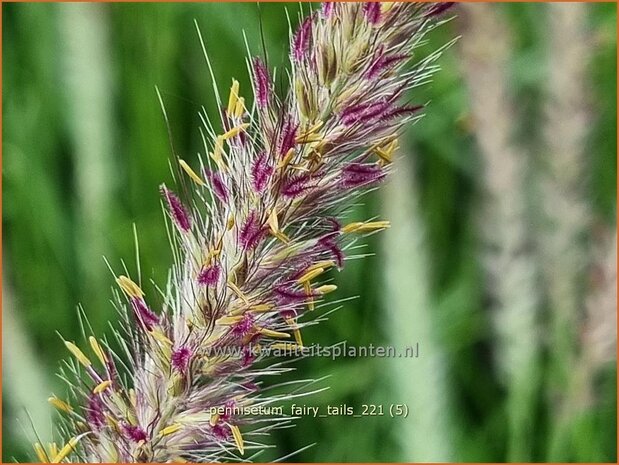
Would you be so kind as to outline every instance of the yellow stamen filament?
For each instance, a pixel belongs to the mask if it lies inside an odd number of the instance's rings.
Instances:
[[[48,402],[57,409],[61,411],[63,411],[67,413],[71,413],[73,409],[72,408],[68,403],[54,396],[48,398]]]
[[[283,158],[278,164],[277,167],[280,168],[284,168],[289,164],[293,157],[295,153],[294,148],[290,148]]]
[[[37,442],[33,444],[33,447],[36,454],[40,462],[45,463],[49,463],[49,459],[45,450],[41,444]]]
[[[262,334],[268,337],[281,338],[290,338],[290,334],[282,332],[272,330],[265,328],[260,327],[257,331],[261,334]]]
[[[231,430],[233,435],[234,441],[238,449],[241,454],[244,454],[244,443],[243,438],[239,429],[236,425],[230,425]]]
[[[357,222],[351,223],[347,225],[342,228],[342,232],[346,233],[359,232],[366,232],[390,228],[390,221],[376,221],[374,222]]]
[[[239,82],[237,80],[233,79],[231,88],[230,89],[229,99],[228,103],[227,112],[230,116],[235,110],[235,109],[238,99],[239,86]]]
[[[68,350],[73,354],[84,367],[89,367],[93,364],[91,362],[78,347],[74,344],[68,341],[65,341],[65,345]]]
[[[250,125],[247,123],[245,123],[238,126],[232,128],[225,133],[221,136],[222,140],[227,140],[238,135],[240,132],[245,130]]]
[[[182,424],[176,423],[162,429],[159,434],[162,437],[170,435],[178,431],[182,428]]]
[[[128,277],[121,275],[116,280],[118,284],[121,288],[128,296],[133,297],[140,297],[144,296],[144,293],[138,285]]]
[[[236,324],[243,320],[243,316],[241,315],[239,316],[225,316],[218,319],[215,323],[220,326],[228,326]]]
[[[213,413],[210,418],[209,421],[210,426],[214,427],[217,423],[220,417],[220,415],[216,413]]]
[[[105,365],[107,362],[107,358],[105,354],[97,340],[92,336],[89,337],[89,342],[93,351],[102,364]]]
[[[184,160],[180,159],[179,160],[179,164],[181,167],[190,178],[197,184],[201,186],[205,186],[205,183],[200,177]]]
[[[110,380],[105,380],[99,384],[93,389],[93,393],[95,394],[99,394],[106,390],[112,383]]]
[[[326,285],[322,285],[315,289],[315,291],[322,295],[333,292],[337,289],[337,285],[332,285],[328,284]]]
[[[76,447],[80,437],[75,437],[70,439],[66,445],[58,452],[51,462],[52,463],[59,463],[67,457]]]
[[[324,268],[318,267],[320,268],[315,268],[308,271],[299,278],[298,277],[297,282],[301,284],[305,282],[308,282],[322,274],[325,270]]]

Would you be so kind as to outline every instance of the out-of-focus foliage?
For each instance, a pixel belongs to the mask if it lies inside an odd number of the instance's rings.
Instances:
[[[288,34],[287,7],[292,24],[296,24],[299,4],[135,4],[3,4],[3,285],[13,297],[4,304],[44,369],[42,389],[62,395],[65,388],[54,372],[66,353],[55,331],[72,341],[81,339],[76,307],[81,302],[96,333],[103,333],[116,316],[108,298],[113,281],[102,256],[117,270],[124,259],[129,270],[135,270],[133,224],[137,227],[143,276],[163,285],[171,261],[157,187],[163,181],[170,183],[170,142],[155,90],[158,85],[168,113],[174,148],[184,159],[192,161],[201,149],[198,113],[203,105],[214,119],[218,113],[193,18],[199,23],[221,90],[225,90],[234,76],[248,93],[249,85],[243,29],[252,54],[268,51],[269,65],[278,67],[278,87],[285,87]],[[419,221],[425,225],[429,265],[426,271],[434,309],[429,317],[446,362],[452,460],[504,462],[512,448],[505,406],[506,390],[495,369],[491,317],[479,258],[478,205],[481,166],[462,73],[460,49],[455,45],[444,54],[435,82],[410,96],[416,103],[430,102],[426,117],[410,130],[401,144],[415,154],[415,184],[420,200]],[[590,4],[586,20],[590,35],[588,83],[591,122],[587,151],[588,198],[595,225],[616,224],[616,5]],[[295,428],[276,433],[273,448],[261,460],[274,459],[313,443],[318,444],[293,457],[294,461],[407,461],[398,433],[400,418],[335,416],[327,418],[302,417]],[[519,145],[534,149],[542,136],[543,98],[547,85],[548,9],[545,4],[509,4],[496,7],[509,24],[512,41],[509,89],[518,106],[519,118],[514,123]],[[337,299],[357,295],[326,321],[305,331],[305,342],[326,345],[345,340],[351,345],[390,344],[383,317],[390,309],[382,305],[382,270],[389,265],[378,255],[353,262],[337,277]],[[387,362],[380,358],[312,359],[300,360],[295,378],[331,376],[316,386],[331,388],[299,402],[318,406],[407,403],[407,399],[394,398],[399,389],[388,385]],[[595,373],[593,400],[582,415],[570,420],[571,448],[561,460],[616,461],[616,363]],[[9,393],[19,389],[20,379],[7,379],[5,369],[3,405],[3,461],[28,459],[31,450],[16,419],[25,409],[46,409],[45,398],[31,398],[25,406]],[[530,418],[531,438],[529,461],[549,460],[548,444],[557,420],[555,400],[540,388],[535,415]],[[9,363],[25,376],[35,367],[22,352],[4,343],[3,364]],[[457,18],[428,37],[433,47],[466,31]],[[353,214],[361,218],[380,214],[382,197],[372,196]],[[84,98],[83,88],[106,91],[97,101]],[[378,250],[378,235],[368,240],[367,253]],[[104,198],[88,199],[90,182]],[[85,151],[97,162],[92,166],[82,163]],[[540,365],[544,384],[554,375]],[[90,126],[79,120],[87,110]],[[425,379],[410,378],[409,383],[426,383]],[[404,284],[416,277],[400,276]]]

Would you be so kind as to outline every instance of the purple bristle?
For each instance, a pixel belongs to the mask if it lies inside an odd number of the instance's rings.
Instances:
[[[314,186],[311,185],[312,180],[311,176],[307,174],[302,174],[304,175],[299,175],[288,178],[284,181],[281,187],[281,194],[287,197],[291,198],[295,198],[303,194]]]
[[[185,232],[189,232],[191,228],[191,217],[178,197],[163,184],[160,187],[160,191],[166,202],[168,207],[168,210],[174,222],[181,231]]]
[[[351,163],[342,170],[340,178],[340,185],[345,188],[352,188],[370,184],[382,180],[385,175],[385,173],[378,164],[373,164]]]
[[[280,157],[286,155],[289,150],[295,147],[295,141],[297,136],[298,124],[293,120],[291,116],[287,115],[283,121],[280,136],[279,151]]]
[[[204,266],[198,275],[197,281],[200,285],[207,286],[214,286],[218,283],[221,273],[221,268],[219,264],[215,263],[208,266]]]
[[[86,418],[89,424],[97,431],[103,427],[105,423],[104,405],[102,401],[98,395],[91,394],[88,399],[88,404],[86,410]]]
[[[426,14],[426,17],[431,17],[439,15],[443,13],[455,5],[455,2],[441,2],[432,6]]]
[[[187,347],[183,346],[173,352],[171,356],[171,363],[173,368],[179,372],[184,374],[188,368],[191,357],[191,350]]]
[[[260,223],[254,211],[252,211],[248,216],[245,221],[239,232],[239,241],[245,250],[252,249],[256,247],[264,234],[264,229]]]
[[[152,331],[154,325],[159,324],[159,319],[157,315],[148,307],[146,303],[142,298],[138,297],[133,297],[131,300],[131,304],[137,319],[141,322],[144,328],[149,331]]]
[[[255,95],[257,106],[262,109],[266,108],[270,100],[272,84],[271,83],[271,79],[268,71],[262,60],[257,56],[253,61]]]
[[[381,7],[380,2],[365,2],[363,8],[363,10],[365,17],[369,23],[374,25],[379,23],[381,16]]]
[[[273,165],[268,162],[267,154],[263,151],[257,156],[252,165],[251,175],[252,177],[252,184],[257,193],[261,193],[267,185],[270,178],[273,173],[274,169]]]
[[[228,190],[224,181],[220,173],[216,171],[204,171],[205,176],[210,183],[211,189],[212,191],[219,200],[225,203],[228,202],[229,196]]]
[[[147,435],[145,431],[141,427],[132,425],[124,422],[121,426],[123,432],[126,438],[136,443],[147,440]]]
[[[312,30],[312,26],[313,14],[304,20],[299,27],[294,35],[292,43],[292,53],[294,58],[298,63],[302,60],[306,53],[311,39]]]

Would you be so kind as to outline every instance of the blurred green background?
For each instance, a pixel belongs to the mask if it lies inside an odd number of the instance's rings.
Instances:
[[[459,42],[445,53],[434,82],[410,96],[416,102],[430,102],[426,116],[406,133],[395,179],[384,192],[370,195],[353,217],[381,216],[393,220],[392,230],[368,239],[369,258],[353,261],[336,278],[339,289],[335,298],[358,296],[320,325],[305,331],[306,343],[386,344],[401,347],[420,342],[419,359],[304,359],[291,378],[331,377],[317,386],[331,388],[302,402],[313,405],[407,404],[409,417],[302,418],[294,428],[277,432],[262,461],[275,459],[315,442],[291,461],[616,461],[616,4],[559,5],[555,4],[457,5],[454,20],[431,34],[422,54],[461,34]],[[9,4],[3,4],[3,461],[30,461],[31,420],[43,437],[49,437],[53,415],[45,401],[51,392],[62,395],[66,389],[54,374],[65,352],[56,331],[69,340],[81,340],[76,306],[81,303],[99,335],[116,316],[109,299],[112,280],[102,257],[118,268],[121,258],[133,265],[133,222],[139,234],[143,273],[162,284],[171,261],[157,187],[163,181],[170,182],[168,136],[154,88],[160,89],[168,111],[175,148],[187,160],[195,160],[200,144],[198,113],[203,105],[212,117],[217,111],[193,19],[200,25],[222,90],[234,76],[249,90],[243,29],[253,54],[261,54],[260,24],[271,64],[282,70],[287,58],[287,8],[294,23],[300,4],[243,3],[229,4]],[[306,11],[317,4],[301,4]]]

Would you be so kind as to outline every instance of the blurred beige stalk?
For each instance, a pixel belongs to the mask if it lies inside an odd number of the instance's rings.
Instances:
[[[7,273],[4,269],[2,287],[2,333],[3,355],[2,363],[3,369],[3,400],[11,409],[11,419],[5,410],[3,422],[16,432],[15,436],[21,436],[28,450],[35,432],[42,441],[46,442],[52,440],[52,410],[45,400],[51,393],[50,381],[45,377],[46,369],[40,362],[34,347],[17,315],[16,304],[11,290],[6,280]]]
[[[460,4],[460,16],[463,26],[461,44],[463,68],[469,89],[471,111],[484,167],[482,182],[484,209],[479,222],[486,242],[483,258],[487,273],[488,289],[493,300],[494,327],[496,332],[497,364],[508,392],[507,409],[510,431],[507,460],[524,462],[532,460],[531,446],[535,432],[530,429],[539,383],[540,338],[538,324],[540,294],[537,286],[538,266],[529,244],[531,240],[526,200],[525,177],[529,158],[513,141],[516,118],[508,88],[509,77],[508,72],[511,46],[508,25],[500,13],[498,4]]]
[[[88,303],[106,302],[108,288],[107,271],[102,259],[103,254],[110,251],[105,242],[108,232],[112,195],[117,173],[114,164],[112,135],[113,131],[112,104],[114,96],[110,73],[112,65],[108,41],[108,5],[98,4],[62,3],[57,5],[59,12],[59,24],[66,89],[68,122],[73,152],[76,217],[78,221],[78,234],[75,241],[80,268],[79,281],[84,288],[80,288],[79,294],[88,298]],[[89,319],[104,318],[105,312],[89,311]]]
[[[556,382],[552,396],[555,401],[561,401],[560,393],[570,375],[576,354],[578,329],[582,321],[586,283],[586,272],[590,263],[588,243],[591,220],[589,213],[591,209],[586,199],[585,190],[588,179],[585,145],[590,119],[587,108],[586,77],[588,58],[588,40],[585,30],[587,14],[587,5],[583,3],[553,3],[548,5],[549,37],[549,73],[546,88],[547,94],[545,132],[546,153],[542,184],[542,195],[545,217],[541,237],[540,250],[543,257],[545,281],[547,285],[551,309],[551,335],[550,346],[553,359],[554,378]]]
[[[396,160],[397,168],[383,194],[385,216],[391,220],[392,228],[383,234],[383,251],[385,258],[385,275],[384,300],[388,318],[385,329],[389,337],[389,343],[400,350],[419,342],[419,358],[389,358],[391,369],[391,394],[393,402],[408,404],[409,417],[397,419],[398,425],[396,429],[402,452],[401,461],[447,462],[453,459],[454,435],[450,429],[450,413],[444,355],[433,331],[433,318],[432,301],[430,296],[429,267],[423,222],[419,209],[414,177],[406,162],[413,158],[409,153],[405,160]]]

